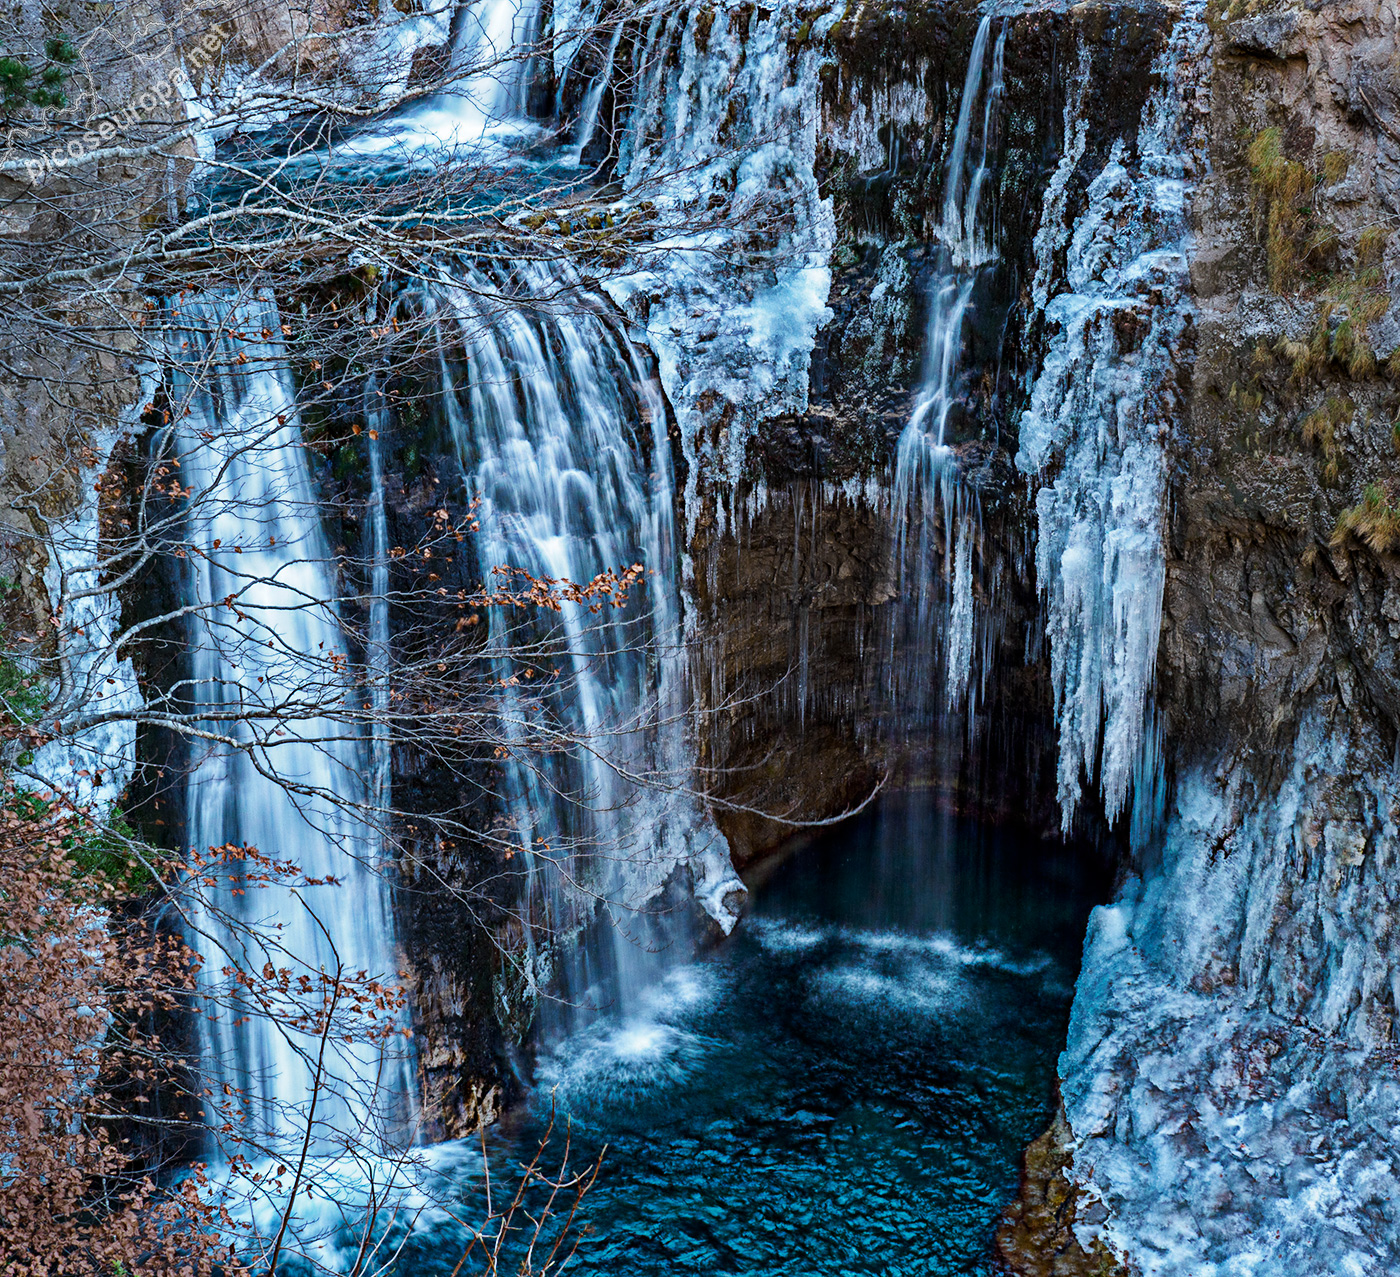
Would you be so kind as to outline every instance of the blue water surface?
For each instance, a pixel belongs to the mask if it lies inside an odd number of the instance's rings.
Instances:
[[[756,891],[752,909],[731,938],[699,961],[674,969],[630,1019],[600,1022],[541,1060],[535,1104],[492,1136],[489,1152],[497,1167],[530,1154],[553,1104],[556,1118],[555,1152],[567,1125],[575,1165],[606,1149],[598,1179],[580,1207],[590,1229],[566,1271],[581,1274],[968,1274],[988,1272],[988,1249],[998,1216],[1015,1193],[1023,1148],[1048,1124],[1056,1059],[1062,1045],[1087,912],[1109,889],[1101,869],[1056,844],[992,837],[907,799],[815,841]]]
[[[408,1191],[384,1189],[406,1165],[382,1159],[320,1176],[299,1201],[297,1231],[317,1270],[423,1277],[518,1273],[612,1277],[988,1274],[996,1222],[1016,1191],[1023,1150],[1048,1124],[1087,913],[1111,888],[1104,867],[1084,852],[1022,836],[998,835],[936,816],[919,799],[903,798],[810,842],[755,888],[750,910],[732,935],[696,960],[676,964],[627,1015],[605,1016],[539,1058],[532,1097],[477,1141],[451,1142],[412,1152],[416,1178]],[[567,1150],[569,1175],[600,1165],[587,1194],[559,1193],[527,1269],[520,1265],[549,1191],[537,1184],[514,1214],[495,1268],[482,1250],[499,1231],[503,1207],[547,1132],[552,1136],[537,1165],[557,1175]],[[363,1240],[364,1202],[380,1201],[369,1244]],[[570,1241],[550,1252],[575,1205]],[[490,1167],[491,1203],[488,1211],[483,1166]]]

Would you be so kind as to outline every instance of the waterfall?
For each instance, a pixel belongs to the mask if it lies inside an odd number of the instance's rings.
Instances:
[[[395,980],[397,962],[389,898],[366,778],[366,743],[345,725],[346,653],[336,601],[338,588],[301,442],[300,425],[276,306],[270,298],[206,297],[172,303],[165,316],[170,364],[167,392],[189,513],[185,530],[189,624],[189,693],[209,732],[233,738],[198,749],[186,783],[188,842],[199,855],[232,844],[299,867],[289,885],[254,886],[213,874],[206,907],[193,919],[190,941],[203,959],[206,985],[218,987],[230,962],[258,974],[268,965],[317,982],[322,972]],[[205,1075],[214,1093],[231,1086],[249,1119],[242,1134],[273,1154],[300,1143],[314,1092],[313,1148],[384,1146],[400,1138],[411,1108],[410,1068],[405,1053],[329,1040],[325,1070],[317,1081],[318,1037],[290,1025],[294,996],[276,999],[272,1016],[252,1004],[200,1019]],[[295,885],[329,877],[341,885]]]
[[[367,666],[371,678],[373,717],[371,753],[371,808],[382,816],[388,811],[391,793],[392,743],[387,712],[390,701],[390,687],[389,546],[384,482],[383,437],[389,423],[389,415],[378,377],[372,376],[366,382],[364,410],[370,473],[370,498],[367,510],[372,558]]]
[[[466,73],[460,83],[443,95],[467,126],[458,130],[463,135],[480,134],[494,124],[514,120],[524,115],[528,61],[519,52],[530,45],[538,20],[538,0],[478,0],[459,9],[452,42],[452,68]]]
[[[425,303],[440,317],[445,408],[472,494],[479,498],[479,558],[483,568],[507,565],[538,577],[585,583],[601,572],[640,562],[648,574],[626,608],[595,611],[569,604],[533,629],[493,621],[490,649],[506,704],[505,723],[523,739],[532,705],[542,706],[562,747],[539,756],[512,751],[501,796],[513,835],[526,855],[536,911],[549,937],[533,974],[538,992],[552,975],[569,1004],[556,1020],[566,1027],[604,1002],[626,1011],[654,976],[667,948],[684,949],[683,909],[666,919],[665,889],[678,870],[690,865],[698,901],[728,931],[744,892],[730,866],[727,845],[689,789],[694,757],[689,734],[673,508],[674,487],[664,401],[648,368],[607,318],[606,306],[563,268],[522,261],[493,273],[465,264],[455,267],[457,282],[433,287]],[[528,681],[530,704],[517,680]]]
[[[895,691],[904,716],[924,714],[938,630],[946,632],[945,705],[952,710],[963,704],[970,679],[974,644],[972,548],[981,528],[977,496],[962,483],[946,437],[949,414],[956,398],[965,323],[980,273],[997,259],[982,208],[998,106],[1003,90],[1004,52],[1008,23],[1001,24],[987,69],[992,17],[983,15],[972,43],[958,116],[946,168],[942,214],[935,232],[941,267],[930,290],[923,375],[912,415],[898,441],[895,480],[895,508],[902,597],[913,599],[913,606],[902,609],[901,659],[895,663]],[[946,599],[938,581],[951,582],[951,595]],[[944,563],[938,570],[940,530]]]
[[[445,155],[470,153],[478,163],[509,158],[503,143],[533,129],[525,118],[531,66],[539,28],[539,0],[473,0],[455,10],[449,37],[451,62],[445,87],[416,106],[338,144],[341,156],[395,154],[412,163],[440,163]]]
[[[624,29],[620,21],[614,29],[602,70],[590,85],[582,104],[574,142],[567,156],[568,162],[581,166],[583,154],[590,142],[595,129],[603,97],[611,78],[617,51]]]

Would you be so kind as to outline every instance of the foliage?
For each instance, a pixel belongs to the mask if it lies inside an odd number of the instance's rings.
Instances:
[[[29,669],[13,654],[4,650],[5,625],[0,621],[0,738],[13,737],[39,719],[47,703],[48,698],[43,679]],[[14,581],[0,576],[0,601],[6,601],[15,591]]]
[[[1351,399],[1330,396],[1325,403],[1307,416],[1302,423],[1302,436],[1306,443],[1319,449],[1324,459],[1323,478],[1325,483],[1335,483],[1338,477],[1339,467],[1336,434],[1338,428],[1351,420],[1355,413],[1355,404]]]
[[[1246,149],[1254,193],[1256,232],[1265,239],[1271,289],[1282,294],[1298,285],[1304,264],[1319,265],[1340,246],[1336,229],[1316,216],[1315,192],[1344,179],[1351,162],[1346,152],[1333,151],[1324,156],[1321,173],[1313,173],[1303,163],[1285,157],[1282,131],[1276,126],[1261,130]],[[1392,232],[1383,227],[1372,226],[1362,230],[1355,247],[1356,266],[1349,272],[1322,276],[1322,297],[1307,341],[1280,338],[1274,349],[1293,363],[1292,377],[1298,381],[1332,363],[1339,365],[1354,379],[1375,373],[1378,362],[1369,340],[1369,327],[1385,315],[1392,303],[1381,263]],[[1399,353],[1390,359],[1389,372],[1400,374]]]
[[[38,720],[47,702],[47,696],[41,679],[21,667],[12,657],[0,652],[0,723],[12,728],[27,726]]]
[[[1377,362],[1369,340],[1369,326],[1384,316],[1389,308],[1391,299],[1380,267],[1371,263],[1350,275],[1335,280],[1327,288],[1327,300],[1320,306],[1315,328],[1314,344],[1325,342],[1327,353],[1333,361],[1342,365],[1354,379],[1375,372]],[[1339,316],[1337,324],[1332,324],[1333,316]]]
[[[1338,520],[1331,538],[1333,548],[1346,544],[1349,539],[1355,539],[1378,553],[1400,553],[1400,512],[1383,485],[1371,484],[1365,489],[1361,503],[1344,511]]]
[[[6,117],[12,117],[29,106],[60,109],[66,106],[68,100],[63,88],[69,74],[69,70],[78,60],[78,51],[66,37],[59,35],[44,40],[44,64],[36,69],[23,57],[0,55],[0,109]]]
[[[63,820],[62,848],[65,854],[65,862],[75,877],[87,880],[85,890],[106,898],[135,896],[149,891],[156,881],[146,855],[150,850],[138,842],[136,832],[125,820],[120,808],[114,808],[105,820],[96,821],[86,811],[72,810]],[[55,818],[63,804],[54,798],[26,789],[12,788],[6,793],[4,805],[8,811],[25,821],[40,822]]]
[[[1248,146],[1247,156],[1254,188],[1256,232],[1264,237],[1268,258],[1270,283],[1275,292],[1287,292],[1296,282],[1301,263],[1336,245],[1336,230],[1316,219],[1311,202],[1318,179],[1301,163],[1285,157],[1282,132],[1277,126],[1263,129]]]
[[[151,1277],[234,1273],[219,1232],[226,1222],[200,1198],[201,1176],[191,1177],[174,1193],[162,1194],[138,1166],[112,1121],[116,1105],[109,1081],[114,1071],[138,1080],[138,1089],[154,1088],[173,1063],[145,1027],[156,1013],[172,1011],[193,985],[193,968],[182,945],[107,913],[100,884],[76,871],[69,850],[82,837],[75,812],[55,804],[33,808],[8,789],[0,809],[0,1031],[0,1166],[23,1168],[23,1174],[0,1176],[0,1269],[9,1277],[44,1277],[57,1272],[95,1277],[121,1267]]]

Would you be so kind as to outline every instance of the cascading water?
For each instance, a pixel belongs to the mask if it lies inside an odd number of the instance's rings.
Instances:
[[[455,262],[426,294],[461,358],[444,358],[445,402],[469,482],[481,497],[479,561],[580,582],[637,560],[649,574],[626,609],[595,614],[570,605],[526,642],[550,646],[563,671],[544,701],[569,749],[542,759],[509,759],[501,802],[531,867],[531,908],[553,942],[528,957],[534,992],[562,991],[570,1007],[630,1006],[657,971],[663,949],[683,950],[684,928],[661,920],[663,891],[681,868],[689,870],[698,900],[728,931],[744,894],[722,838],[689,788],[692,778],[666,408],[652,374],[574,277],[535,263],[501,267],[500,278]],[[389,808],[390,743],[381,724],[359,737],[336,724],[333,706],[346,693],[337,588],[301,446],[295,398],[274,303],[202,298],[169,313],[169,381],[184,483],[190,488],[191,697],[214,716],[249,705],[252,721],[217,725],[235,744],[215,745],[194,763],[188,783],[189,839],[197,852],[245,844],[340,888],[217,889],[194,931],[211,980],[229,966],[391,978],[397,965],[379,829]],[[245,1100],[258,1142],[271,1151],[300,1131],[315,1093],[314,1148],[387,1146],[411,1113],[414,1088],[406,1059],[331,1042],[335,1062],[321,1075],[315,1043],[268,1015],[230,1013],[205,1029],[205,1071]],[[459,11],[451,42],[460,85],[353,148],[371,151],[399,146],[406,134],[441,149],[524,122],[524,71],[538,6],[518,0],[484,0]],[[364,656],[371,711],[384,711],[390,650],[383,434],[389,422],[375,376],[366,385],[371,490],[366,514],[371,592]],[[508,690],[518,652],[509,635],[492,634],[492,654],[505,691],[505,729],[524,731],[529,708]],[[566,290],[571,314],[546,315],[503,288],[506,275],[541,302]],[[585,147],[609,75],[606,66],[587,94],[576,143]]]
[[[587,90],[580,111],[574,142],[567,157],[574,165],[581,165],[583,154],[590,142],[595,131],[603,98],[612,76],[615,59],[624,29],[623,24],[618,23],[614,30],[602,68]]]
[[[459,9],[452,46],[452,67],[466,73],[462,82],[445,95],[463,115],[463,133],[481,133],[492,125],[521,117],[524,113],[528,61],[519,52],[530,45],[538,22],[538,0],[480,0]]]
[[[945,633],[945,705],[953,710],[962,704],[969,685],[974,647],[973,548],[981,527],[977,496],[963,484],[946,438],[949,416],[956,401],[965,325],[981,273],[996,261],[996,249],[982,208],[1002,86],[1007,23],[1003,23],[987,63],[993,18],[983,15],[974,38],[946,171],[942,214],[935,235],[942,266],[930,290],[924,372],[914,410],[898,442],[895,479],[895,511],[903,597],[914,599],[900,625],[897,690],[905,717],[925,714],[937,632]],[[938,571],[940,529],[944,564]],[[951,585],[949,596],[939,582]]]
[[[691,873],[700,901],[728,931],[741,893],[722,840],[693,792],[667,403],[596,288],[558,264],[449,262],[407,295],[438,323],[444,409],[480,519],[479,562],[577,582],[637,561],[649,574],[623,610],[570,606],[522,624],[492,621],[487,642],[506,738],[521,745],[499,763],[505,841],[528,864],[528,971],[548,1035],[607,1005],[631,1022],[580,1034],[572,1063],[606,1056],[573,1099],[635,1091],[644,1100],[637,1127],[665,1141],[666,1078],[734,1080],[725,1022],[654,1012],[697,975],[684,969],[657,983],[668,954],[686,957],[667,888]],[[314,973],[336,964],[381,975],[394,968],[392,927],[370,814],[387,809],[390,759],[384,730],[350,740],[331,721],[346,653],[287,372],[272,303],[237,306],[211,299],[187,305],[172,333],[172,397],[194,410],[178,420],[187,485],[204,494],[191,520],[192,600],[204,608],[191,645],[194,695],[210,712],[289,701],[268,735],[231,725],[243,749],[213,747],[189,780],[192,842],[199,848],[246,841],[275,856],[290,842],[307,876],[339,876],[313,918],[306,893],[276,888],[215,901],[235,919],[276,918],[280,929],[256,958]],[[666,265],[603,282],[651,340],[684,432],[691,485],[742,472],[747,418],[709,443],[696,427],[724,368],[723,389],[755,420],[778,404],[801,407],[813,331],[826,312],[830,209],[819,197],[808,151],[765,140],[740,162],[728,133],[740,73],[758,80],[780,123],[817,81],[794,92],[774,69],[798,63],[755,53],[746,17],[700,29],[696,14],[658,10],[654,22],[680,34],[676,60],[659,43],[644,66],[660,86],[674,65],[705,111],[668,115],[668,132],[632,129],[628,191],[688,154],[698,128],[714,126],[714,158],[693,187],[709,198],[729,184],[749,198],[776,190],[799,211],[786,243],[800,248],[758,289],[740,268],[721,288],[712,280],[715,239],[668,246]],[[825,1085],[831,1057],[793,1055],[784,1080],[751,1063],[780,1057],[767,1041],[753,1047],[742,1086],[693,1106],[693,1148],[730,1122],[734,1165],[768,1137],[732,1123],[730,1111],[767,1087],[783,1101],[762,1119],[795,1143],[791,1167],[809,1168],[811,1132],[849,1140],[854,1185],[868,1179],[868,1133],[931,1128],[951,1091],[938,1083],[910,1110],[881,1108],[916,1076],[923,1088],[968,1023],[1000,1050],[1023,1013],[1024,987],[1047,965],[1033,952],[1009,960],[983,935],[891,934],[843,919],[815,931],[786,919],[753,930],[770,948],[743,978],[745,1014],[763,1023],[775,978],[793,990],[792,1042],[824,1024],[865,1049],[847,1057],[851,1087]],[[966,704],[979,632],[980,515],[975,490],[960,480],[951,449],[965,335],[996,252],[986,195],[997,130],[1007,28],[984,16],[975,35],[948,157],[929,310],[925,377],[899,446],[896,483],[903,572],[916,605],[904,611],[905,705],[916,713],[938,654],[945,658],[944,709]],[[274,1143],[317,1085],[310,1043],[263,1017],[208,1028],[208,1064],[241,1093]],[[411,1093],[402,1060],[339,1047],[314,1132],[319,1149],[370,1131],[383,1143]],[[378,440],[394,427],[371,376],[363,411],[369,430],[371,601],[365,652],[372,708],[385,709],[390,649],[385,455]],[[446,112],[440,101],[411,121],[442,146],[521,122],[523,80],[480,71]],[[454,59],[510,63],[535,21],[533,5],[487,0],[468,7],[454,33]],[[992,1175],[970,1177],[981,1209],[1000,1200],[1002,1172],[1042,1119],[1039,1074],[1017,1082],[1004,1108],[1025,1122]],[[896,848],[901,862],[872,897],[941,899],[952,868],[912,880],[902,853],[925,836],[912,824]],[[585,94],[568,161],[577,164],[590,141],[621,35]],[[1024,1045],[1044,1055],[1057,1036],[1066,988],[1060,978],[1035,991],[1042,1026]],[[240,936],[212,913],[198,922],[212,970]],[[701,1226],[713,1215],[709,1167],[695,1159],[685,1186]],[[182,377],[176,343],[217,365],[207,386]],[[962,1142],[938,1136],[896,1161],[928,1167],[927,1149],[962,1157]],[[804,608],[795,663],[799,723],[808,701]],[[866,1110],[871,1077],[892,1058],[908,1063]],[[846,1263],[847,1216],[834,1220],[830,1264]],[[986,1127],[980,1078],[970,1078],[970,1121]],[[930,1023],[951,1032],[947,1051],[924,1052]],[[679,1229],[655,1231],[689,1255],[690,1215]],[[729,1217],[742,1223],[754,1198],[746,1185]],[[530,755],[542,719],[555,750]],[[990,1223],[985,1209],[961,1225],[969,1239]],[[563,1049],[546,1066],[576,1083]],[[986,1024],[968,1012],[1007,998]],[[889,174],[899,172],[899,139],[890,132]],[[810,1234],[810,1217],[793,1219],[793,1237]],[[798,504],[794,537],[808,526]]]
[[[297,864],[295,881],[336,879],[338,886],[252,885],[214,874],[206,908],[194,919],[191,939],[211,984],[230,966],[261,974],[265,963],[320,986],[324,977],[395,979],[397,962],[388,888],[380,870],[377,824],[365,778],[366,746],[335,712],[348,691],[335,576],[302,448],[297,408],[274,302],[213,297],[181,301],[166,314],[170,366],[167,391],[190,513],[187,520],[190,695],[217,739],[196,755],[187,782],[188,841],[197,854],[247,845],[266,857]],[[295,1028],[296,1000],[273,991],[258,1005],[202,1019],[205,1076],[232,1088],[249,1121],[240,1134],[273,1154],[299,1143],[310,1122],[313,1149],[384,1147],[404,1138],[412,1107],[409,1061],[402,1050],[348,1044]]]
[[[527,127],[525,117],[531,64],[539,34],[539,0],[476,0],[456,8],[449,33],[450,63],[445,87],[418,106],[340,145],[342,154],[380,154],[396,152],[416,162],[461,148],[478,153],[478,158],[490,151],[493,134],[514,135]]]
[[[727,932],[744,892],[729,863],[727,845],[690,791],[692,760],[684,698],[685,662],[678,601],[671,462],[664,400],[638,355],[604,318],[604,303],[541,264],[517,263],[495,277],[466,264],[455,267],[459,283],[434,287],[429,302],[441,319],[445,408],[473,494],[479,497],[479,552],[483,565],[523,569],[535,577],[586,583],[600,573],[638,562],[647,568],[647,580],[626,608],[595,612],[567,603],[546,631],[493,633],[492,650],[506,702],[506,726],[523,723],[527,714],[516,687],[526,661],[544,686],[548,713],[571,746],[539,757],[512,756],[502,800],[531,867],[532,891],[554,943],[531,975],[541,987],[552,966],[568,1003],[562,1023],[575,1021],[574,1011],[609,1002],[625,1014],[658,971],[659,951],[679,944],[685,929],[660,918],[663,889],[677,870],[690,865],[699,901]],[[592,924],[599,913],[597,936],[580,944],[576,933]]]

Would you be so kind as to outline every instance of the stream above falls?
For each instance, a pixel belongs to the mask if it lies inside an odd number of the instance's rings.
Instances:
[[[487,1150],[499,1194],[514,1165],[530,1158],[555,1106],[557,1130],[545,1162],[561,1153],[565,1126],[572,1140],[571,1164],[580,1167],[606,1146],[601,1174],[581,1207],[590,1229],[568,1271],[581,1274],[766,1273],[983,1273],[996,1220],[1016,1191],[1022,1150],[1047,1126],[1087,913],[1108,895],[1110,879],[1071,848],[988,831],[939,816],[908,796],[825,834],[778,867],[733,935],[698,961],[674,967],[627,1019],[604,1018],[566,1039],[539,1062],[533,1099],[488,1134]],[[443,1221],[410,1237],[402,1259],[414,1273],[451,1272],[462,1254],[462,1232]],[[479,1211],[480,1160],[458,1145],[467,1219]]]

